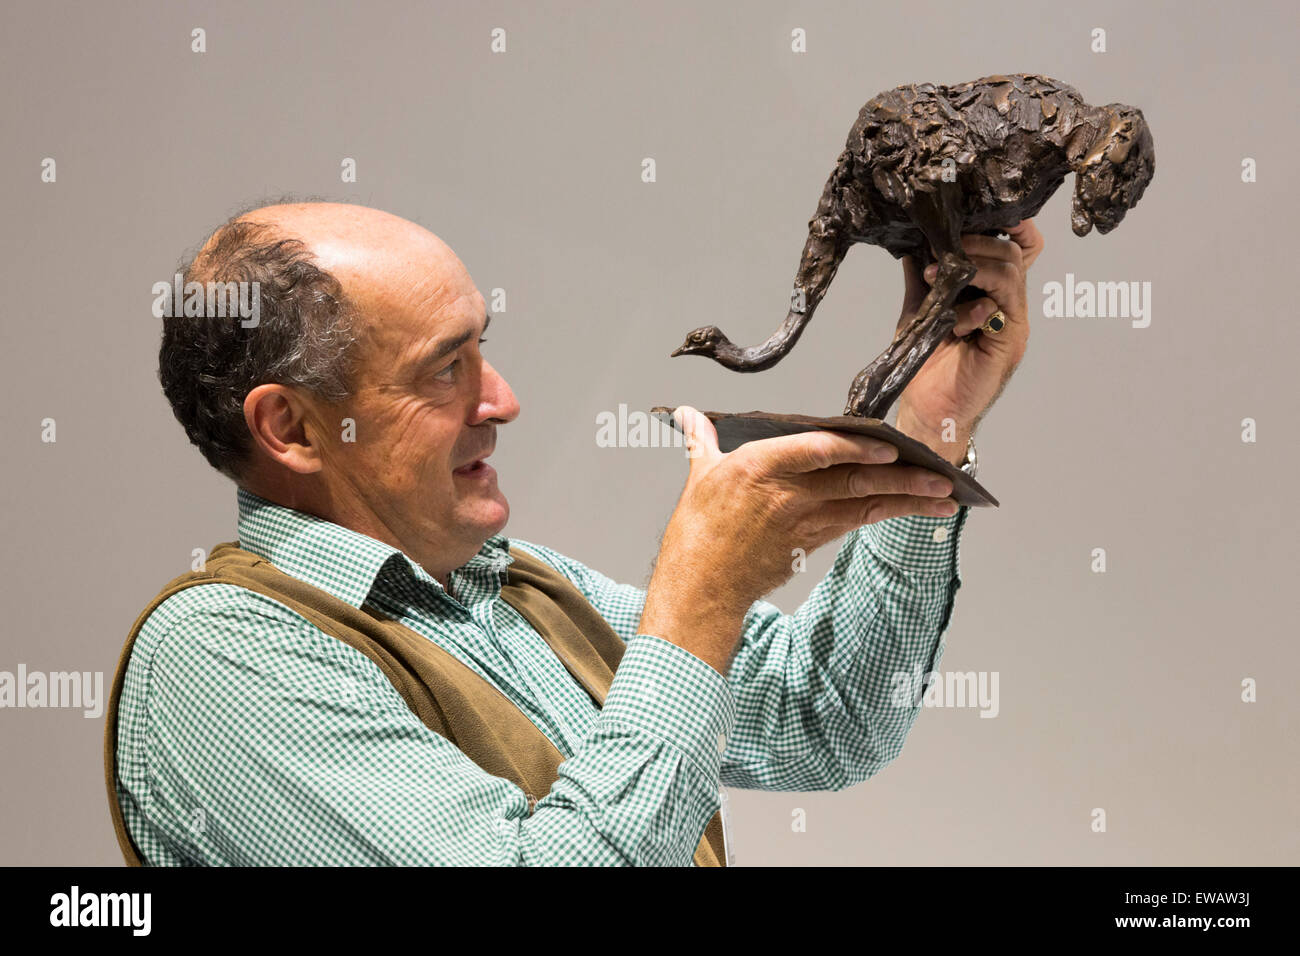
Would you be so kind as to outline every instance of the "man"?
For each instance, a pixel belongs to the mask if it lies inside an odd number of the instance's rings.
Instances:
[[[678,410],[692,442],[691,468],[646,590],[620,584],[550,549],[505,537],[509,508],[488,458],[520,404],[484,356],[486,304],[453,251],[422,227],[375,209],[328,203],[286,203],[244,213],[217,229],[186,269],[186,282],[256,282],[261,295],[258,323],[200,316],[165,319],[159,374],[176,416],[210,463],[238,483],[239,546],[213,550],[207,570],[174,581],[144,613],[127,643],[110,704],[106,760],[118,839],[129,862],[151,864],[721,864],[720,786],[795,790],[840,789],[869,777],[896,756],[919,709],[896,702],[892,674],[930,671],[936,664],[958,586],[957,543],[967,508],[955,509],[948,479],[896,462],[893,448],[865,437],[825,432],[770,439],[721,455],[712,426],[691,408]],[[954,338],[934,355],[901,399],[899,425],[956,463],[965,459],[968,437],[1022,356],[1027,336],[1024,270],[1043,244],[1031,222],[1004,240],[969,236],[980,285],[1006,314],[1006,330],[965,343],[957,337],[983,325],[989,299],[961,309]],[[760,600],[792,575],[792,558],[848,533],[834,568],[795,615]],[[927,288],[908,261],[906,314]]]

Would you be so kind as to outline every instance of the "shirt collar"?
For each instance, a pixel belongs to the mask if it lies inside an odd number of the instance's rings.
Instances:
[[[404,562],[416,577],[442,590],[442,584],[433,578],[399,549],[371,537],[310,514],[273,503],[242,488],[237,488],[239,546],[261,557],[279,569],[358,608],[365,603],[380,573],[390,561]],[[475,568],[491,568],[501,572],[512,563],[509,538],[501,532],[488,538],[478,553],[457,571]]]

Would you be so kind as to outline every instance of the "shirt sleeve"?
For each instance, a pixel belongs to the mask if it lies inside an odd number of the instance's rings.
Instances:
[[[735,711],[728,684],[712,668],[676,646],[649,635],[630,642],[597,724],[579,751],[561,765],[558,779],[529,814],[529,796],[512,782],[484,772],[454,745],[425,726],[371,660],[271,599],[228,585],[204,585],[178,593],[157,609],[138,638],[128,668],[119,721],[119,775],[137,846],[165,861],[214,865],[688,865],[719,800],[719,737],[730,731]]]
[[[864,526],[847,535],[829,572],[795,614],[786,615],[769,602],[756,602],[746,616],[740,644],[729,675],[736,701],[736,724],[721,772],[722,783],[743,788],[778,790],[840,790],[869,778],[898,756],[921,708],[920,688],[940,662],[960,580],[959,539],[970,507],[963,506],[951,517],[905,516]]]
[[[898,756],[922,706],[920,689],[941,659],[960,579],[959,541],[970,508],[964,505],[951,517],[905,516],[867,525],[847,534],[830,571],[795,614],[784,614],[771,602],[757,601],[745,615],[739,647],[727,676],[735,704],[735,725],[727,743],[720,771],[720,783],[741,788],[775,790],[839,790],[869,778]],[[570,578],[625,638],[636,633],[646,591],[615,581],[543,546],[525,544]]]

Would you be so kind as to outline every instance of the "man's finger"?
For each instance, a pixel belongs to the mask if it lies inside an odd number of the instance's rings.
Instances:
[[[832,501],[827,503],[818,513],[818,520],[824,523],[821,529],[834,531],[836,535],[887,519],[909,515],[936,516],[949,516],[956,511],[951,506],[946,512],[939,510],[945,504],[957,505],[953,499],[921,497],[903,494],[872,496],[864,499]]]
[[[983,326],[990,315],[999,310],[998,303],[989,296],[972,301],[958,304],[954,307],[957,315],[957,319],[954,325],[953,334],[960,338]],[[1003,310],[1004,319],[1008,324],[1012,322],[1012,316]]]
[[[984,257],[988,259],[1009,262],[1023,269],[1023,248],[1012,240],[977,234],[970,234],[961,236],[962,247],[968,258]]]
[[[1045,247],[1045,240],[1032,219],[1027,219],[1006,230],[1012,242],[1016,243],[1022,250],[1023,267],[1027,270]]]
[[[945,497],[953,491],[953,485],[950,479],[919,466],[896,464],[873,465],[843,464],[793,477],[789,481],[811,499],[826,501],[862,498],[871,495],[908,495],[920,497]]]
[[[1009,310],[1019,312],[1025,304],[1026,287],[1022,267],[1008,261],[981,256],[975,256],[971,258],[978,271],[969,283]]]
[[[746,451],[761,458],[761,467],[772,474],[780,476],[800,474],[847,463],[870,464],[886,463],[898,459],[898,450],[888,443],[868,436],[820,429],[813,431],[764,439],[744,445],[738,452]]]
[[[686,439],[687,457],[692,459],[692,470],[697,460],[711,461],[723,457],[718,445],[716,428],[708,417],[691,406],[680,406],[673,411],[673,417],[679,424]]]

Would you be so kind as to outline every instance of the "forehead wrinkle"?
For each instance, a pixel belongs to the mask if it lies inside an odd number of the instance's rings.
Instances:
[[[416,353],[409,362],[410,368],[418,368],[435,361],[456,350],[475,336],[475,331],[472,327],[450,338],[439,336],[422,339],[417,346]],[[435,316],[449,306],[462,299],[470,297],[471,293],[465,292],[445,304],[434,313]],[[483,331],[485,331],[490,318],[485,307],[484,314]],[[451,324],[455,319],[449,319],[439,325]]]
[[[444,297],[440,294],[450,287],[453,277],[450,269],[437,267],[427,262],[412,261],[403,264],[401,271],[407,274],[411,296],[430,303],[437,303]],[[440,310],[446,303],[439,305],[434,311]]]

